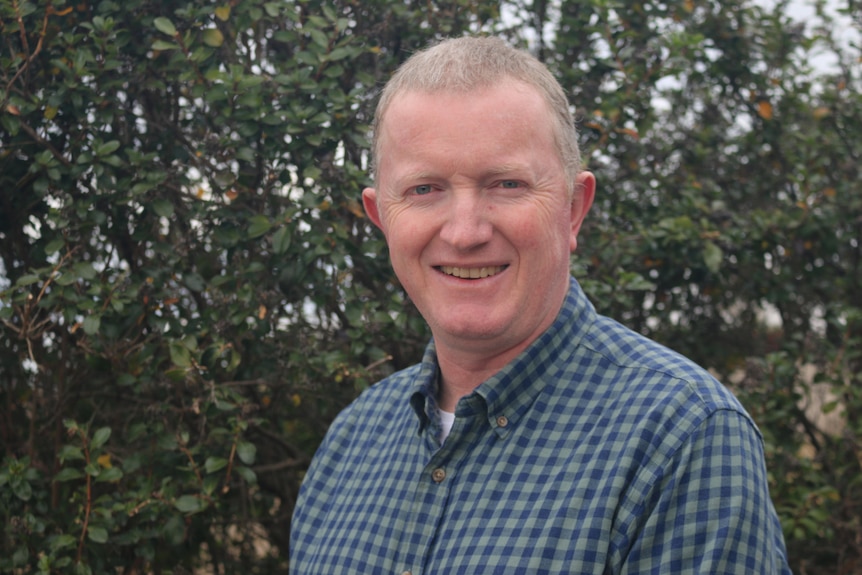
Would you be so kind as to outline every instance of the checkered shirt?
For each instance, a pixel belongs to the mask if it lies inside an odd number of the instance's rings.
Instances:
[[[597,314],[574,279],[556,322],[516,359],[457,403],[455,424],[442,446],[435,398],[438,366],[432,341],[421,363],[390,376],[367,390],[334,421],[304,480],[292,523],[290,568],[292,575],[463,574],[790,574],[780,526],[769,497],[760,432],[735,398],[707,372],[677,354]]]

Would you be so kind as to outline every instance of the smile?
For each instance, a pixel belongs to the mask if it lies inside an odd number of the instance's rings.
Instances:
[[[496,275],[504,270],[508,266],[493,266],[472,268],[449,266],[441,266],[437,269],[448,275],[463,279],[481,279]]]

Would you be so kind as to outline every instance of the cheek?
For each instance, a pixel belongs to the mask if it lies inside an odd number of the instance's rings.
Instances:
[[[553,205],[551,206],[540,206],[533,210],[529,217],[521,218],[512,228],[520,244],[526,247],[543,250],[549,255],[563,248],[568,254],[570,222],[568,215],[560,206]]]
[[[400,226],[402,220],[401,215],[402,211],[398,206],[387,203],[379,206],[380,212],[380,217],[382,230],[389,244],[397,239],[401,231]]]
[[[397,259],[404,260],[416,257],[421,251],[424,245],[428,243],[428,227],[423,218],[416,218],[405,212],[395,211],[387,214],[384,221],[385,228],[384,232],[390,251],[390,257],[393,262]]]

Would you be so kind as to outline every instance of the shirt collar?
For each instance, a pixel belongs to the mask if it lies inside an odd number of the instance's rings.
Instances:
[[[480,414],[486,417],[490,426],[502,437],[508,434],[528,410],[548,381],[546,374],[555,369],[561,356],[576,347],[587,332],[595,319],[595,311],[575,279],[571,278],[568,292],[554,323],[513,360],[460,401],[456,409],[456,416],[467,417]],[[420,435],[429,425],[436,427],[438,423],[436,396],[438,390],[439,370],[434,340],[426,347],[419,370],[414,380],[411,396],[411,404],[419,419],[419,431]]]

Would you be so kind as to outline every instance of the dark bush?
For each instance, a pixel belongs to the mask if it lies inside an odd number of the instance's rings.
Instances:
[[[364,387],[417,359],[429,333],[391,274],[384,242],[360,211],[359,192],[368,182],[367,128],[376,92],[401,59],[436,37],[481,31],[498,34],[535,51],[559,76],[577,106],[585,159],[600,180],[599,198],[572,266],[600,310],[698,360],[730,384],[757,419],[765,436],[774,496],[797,573],[850,573],[862,569],[862,397],[860,268],[862,121],[861,47],[831,38],[832,16],[824,12],[805,24],[740,0],[631,3],[605,0],[519,3],[460,0],[433,2],[136,0],[84,2],[14,0],[0,4],[0,301],[0,573],[271,572],[287,570],[289,519],[302,475],[331,418]]]

